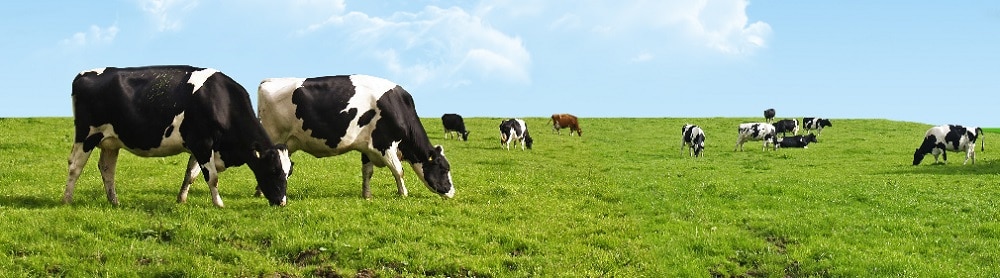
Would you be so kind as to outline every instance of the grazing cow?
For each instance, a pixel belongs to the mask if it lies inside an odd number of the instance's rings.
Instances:
[[[768,123],[772,123],[776,113],[775,109],[771,108],[764,111],[765,122]]]
[[[468,140],[469,131],[467,131],[462,116],[455,114],[444,114],[441,118],[445,133],[445,140],[454,132],[455,133],[454,138],[458,138],[458,135],[461,135],[461,139],[464,141]]]
[[[971,158],[973,165],[975,162],[975,145],[978,138],[983,135],[981,127],[966,127],[959,125],[943,125],[941,126],[933,127],[928,130],[920,147],[916,149],[914,154],[913,165],[919,165],[925,155],[929,153],[934,155],[936,165],[937,164],[939,154],[943,156],[944,163],[947,163],[947,155],[946,151],[966,151],[966,158],[962,165],[965,165]],[[981,151],[984,151],[984,144],[982,142]]]
[[[579,126],[577,117],[573,115],[569,114],[553,114],[550,120],[553,125],[553,131],[561,135],[560,129],[565,128],[570,128],[570,135],[572,135],[574,131],[577,132],[578,136],[582,136],[582,130]]]
[[[776,151],[777,147],[777,140],[775,127],[770,124],[764,123],[745,123],[739,125],[738,132],[738,137],[735,150],[743,151],[743,144],[748,141],[764,141],[763,146],[765,151],[770,143]]]
[[[807,135],[799,135],[788,137],[784,137],[778,140],[778,147],[785,148],[807,148],[808,144],[813,142],[817,142],[815,134],[811,133]]]
[[[817,130],[817,135],[821,135],[821,133],[824,127],[832,127],[832,124],[829,119],[822,118],[804,117],[802,122],[804,127],[807,132],[813,130]]]
[[[388,167],[393,174],[399,195],[407,196],[408,192],[403,179],[403,161],[409,162],[417,177],[432,191],[444,197],[451,198],[455,193],[450,172],[450,165],[441,146],[432,145],[419,118],[411,95],[399,85],[381,78],[364,75],[342,75],[310,78],[273,78],[262,80],[258,89],[259,113],[263,126],[275,142],[284,142],[291,153],[301,150],[318,158],[338,155],[351,151],[359,151],[361,156],[363,180],[362,197],[371,199],[370,182],[374,167]]]
[[[689,156],[700,157],[698,156],[703,156],[703,151],[705,147],[705,135],[701,128],[696,125],[687,124],[682,127],[682,142],[681,147],[682,152],[685,146],[689,146]]]
[[[529,134],[527,127],[524,121],[520,119],[512,119],[514,118],[503,121],[499,126],[500,132],[500,144],[508,150],[510,149],[509,145],[511,141],[520,141],[522,150],[532,148],[533,140]]]
[[[799,128],[798,121],[795,119],[782,119],[773,124],[777,132],[781,132],[784,136],[787,132],[792,132],[794,136],[798,134]]]
[[[248,94],[244,88],[228,76],[213,69],[184,66],[151,66],[131,68],[101,68],[82,72],[73,80],[72,91],[75,131],[75,139],[69,159],[69,174],[63,199],[64,203],[71,203],[76,182],[93,149],[101,148],[99,164],[109,202],[118,206],[114,177],[118,155],[121,147],[140,157],[166,157],[186,152],[190,154],[187,171],[177,201],[185,203],[190,183],[204,170],[214,205],[224,207],[217,188],[218,174],[227,168],[247,164],[254,173],[257,183],[271,205],[285,205],[286,182],[292,167],[287,149],[282,145],[274,145],[254,114]]]

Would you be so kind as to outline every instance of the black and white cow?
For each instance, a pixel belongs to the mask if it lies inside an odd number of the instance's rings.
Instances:
[[[785,148],[808,148],[809,143],[817,142],[816,135],[811,133],[807,135],[799,135],[788,137],[784,137],[778,140],[778,147]]]
[[[63,201],[71,204],[76,183],[94,148],[101,148],[99,164],[109,202],[118,206],[114,177],[119,150],[123,148],[140,157],[165,157],[187,152],[191,154],[186,173],[177,202],[185,202],[190,184],[200,171],[204,171],[214,205],[224,207],[217,188],[218,174],[227,168],[247,164],[254,173],[257,183],[271,205],[285,205],[286,182],[292,167],[287,149],[282,145],[274,145],[255,116],[248,94],[244,88],[228,76],[213,69],[184,66],[152,66],[132,68],[102,68],[81,72],[74,80],[72,85],[75,137],[69,160],[69,173]]]
[[[812,130],[817,130],[817,135],[821,135],[821,133],[824,127],[832,127],[832,124],[829,119],[822,118],[808,117],[804,117],[802,122],[805,129],[808,132]]]
[[[455,133],[453,137],[457,139],[460,134],[463,141],[468,141],[468,136],[470,132],[465,128],[464,120],[461,115],[455,114],[444,114],[441,118],[444,129],[446,140],[453,133]]]
[[[738,132],[738,137],[735,150],[743,151],[743,144],[748,141],[764,141],[763,146],[763,150],[767,150],[768,145],[771,144],[776,151],[777,147],[777,140],[775,127],[770,124],[764,123],[745,123],[739,125]]]
[[[768,123],[772,123],[776,113],[775,109],[771,108],[770,109],[766,109],[764,112],[765,122]]]
[[[689,156],[700,157],[698,156],[703,156],[703,151],[705,147],[705,135],[703,131],[700,127],[696,125],[687,124],[682,127],[682,141],[681,148],[682,152],[685,146],[689,146]]]
[[[512,119],[514,118],[503,121],[499,126],[500,132],[500,142],[502,146],[508,150],[511,149],[509,145],[512,140],[516,143],[520,141],[522,150],[532,148],[533,140],[529,134],[527,127],[524,121],[520,119]]]
[[[973,165],[975,162],[975,147],[976,141],[983,135],[981,127],[966,127],[959,125],[943,125],[941,126],[933,127],[928,130],[920,147],[916,149],[914,154],[913,165],[919,165],[926,154],[933,154],[935,158],[935,163],[938,163],[938,156],[942,155],[945,163],[947,163],[947,151],[966,152],[966,158],[962,165],[965,165],[971,158]],[[984,141],[981,147],[981,151],[984,151]]]
[[[792,132],[796,136],[799,130],[799,125],[797,119],[782,119],[773,124],[777,132],[782,133],[784,136],[788,132]]]
[[[363,198],[371,198],[370,183],[374,166],[388,167],[394,176],[399,196],[408,196],[403,177],[403,160],[409,162],[417,177],[432,191],[450,199],[455,193],[450,172],[450,165],[441,146],[432,145],[419,118],[411,95],[399,85],[381,78],[364,75],[341,75],[310,78],[273,78],[262,80],[258,90],[259,114],[262,124],[273,141],[285,143],[290,153],[301,150],[316,157],[336,156],[351,151],[361,151],[362,172],[363,176],[362,193]]]

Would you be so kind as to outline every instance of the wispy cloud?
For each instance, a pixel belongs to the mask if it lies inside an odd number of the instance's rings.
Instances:
[[[329,32],[345,32],[350,41],[383,63],[386,69],[396,76],[407,78],[408,82],[417,84],[432,82],[452,87],[470,83],[469,79],[496,80],[525,84],[530,82],[529,70],[531,58],[521,39],[504,33],[486,24],[483,19],[456,7],[446,9],[428,5],[423,10],[412,13],[399,12],[385,18],[375,17],[355,11],[335,15],[322,22],[314,24],[296,32],[300,37],[327,31],[327,27],[333,26]]]
[[[166,31],[175,31],[180,30],[183,26],[182,20],[185,14],[193,9],[199,4],[198,0],[140,0],[139,3],[141,8],[155,25],[157,30],[161,32]]]
[[[113,42],[119,30],[116,23],[112,25],[105,28],[102,28],[96,25],[91,25],[87,31],[76,32],[68,38],[62,40],[60,44],[67,47],[82,47],[90,45],[95,45],[108,44]]]

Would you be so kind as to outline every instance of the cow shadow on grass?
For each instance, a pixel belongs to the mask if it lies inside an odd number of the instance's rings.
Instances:
[[[934,163],[925,161],[919,165],[914,166],[909,163],[894,167],[890,171],[881,172],[884,174],[906,174],[929,175],[995,175],[1000,172],[1000,160],[994,159],[977,159],[975,164],[969,163],[965,165],[961,165],[964,158],[956,160],[951,160],[947,163]]]
[[[62,195],[50,197],[33,196],[25,195],[5,195],[0,197],[0,207],[8,207],[32,209],[55,208],[63,205],[62,200]]]

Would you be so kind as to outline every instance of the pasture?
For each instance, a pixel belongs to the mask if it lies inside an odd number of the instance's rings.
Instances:
[[[263,198],[253,198],[254,178],[247,167],[231,168],[220,175],[219,189],[227,207],[213,207],[204,179],[193,184],[187,204],[175,202],[188,156],[142,159],[123,151],[117,173],[119,208],[106,202],[95,151],[80,178],[72,205],[61,204],[73,127],[71,118],[0,118],[0,276],[94,276],[141,277],[218,276],[306,277],[441,276],[459,277],[594,276],[634,277],[717,276],[993,276],[1000,273],[1000,218],[997,150],[989,144],[974,165],[961,165],[964,154],[949,152],[950,164],[910,166],[913,151],[930,125],[882,120],[836,119],[809,148],[761,152],[761,142],[747,142],[744,152],[733,152],[737,124],[763,118],[580,118],[583,138],[553,134],[545,117],[525,118],[534,141],[534,150],[500,150],[498,118],[466,118],[470,141],[445,140],[438,115],[424,115],[423,123],[433,143],[444,145],[457,190],[455,199],[445,200],[430,191],[405,167],[409,198],[398,197],[390,171],[377,167],[372,182],[373,200],[361,199],[360,153],[317,159],[301,152],[292,155],[296,167],[288,185],[288,207],[270,207]],[[701,125],[707,136],[705,156],[696,160],[680,149],[680,128],[685,122]],[[986,142],[1000,139],[997,133],[986,133]]]

